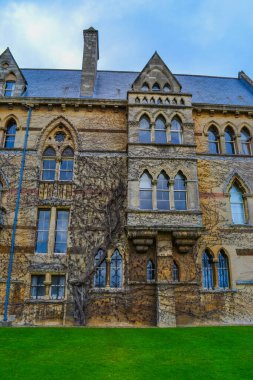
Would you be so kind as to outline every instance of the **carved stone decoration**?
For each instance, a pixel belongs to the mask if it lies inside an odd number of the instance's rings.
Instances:
[[[200,232],[190,231],[175,231],[172,233],[174,244],[180,253],[187,253],[191,252],[193,247],[197,241],[201,234]]]
[[[132,241],[133,245],[135,246],[136,252],[141,253],[146,253],[150,247],[154,244],[156,236],[157,233],[152,231],[132,231],[128,233],[128,238],[133,240]]]

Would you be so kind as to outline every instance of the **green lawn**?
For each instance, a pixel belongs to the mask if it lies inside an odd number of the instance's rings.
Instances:
[[[166,329],[130,329],[60,328],[0,328],[0,380],[7,380],[47,380],[64,379],[73,380],[88,379],[92,380],[101,379],[133,380],[172,379],[220,379],[239,380],[253,379],[253,327],[210,327]]]

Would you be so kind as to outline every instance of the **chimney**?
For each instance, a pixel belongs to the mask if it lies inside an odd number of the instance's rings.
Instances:
[[[81,86],[81,96],[88,97],[92,97],[93,95],[96,77],[97,67],[97,62],[99,58],[98,35],[98,31],[91,27],[83,31],[84,40],[83,61],[82,65]]]

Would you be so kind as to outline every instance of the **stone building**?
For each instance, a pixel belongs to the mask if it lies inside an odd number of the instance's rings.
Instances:
[[[173,74],[156,51],[140,73],[96,70],[99,54],[97,29],[84,30],[84,48],[82,70],[20,69],[8,48],[0,56],[0,303],[0,315],[4,314],[9,267],[10,293],[8,299],[8,319],[17,324],[60,324],[173,326],[182,325],[238,324],[253,323],[253,82],[242,70],[236,78]],[[12,251],[14,265],[9,265]],[[15,234],[14,250],[10,249]],[[22,157],[25,164],[22,173]],[[28,139],[25,147],[26,131]]]

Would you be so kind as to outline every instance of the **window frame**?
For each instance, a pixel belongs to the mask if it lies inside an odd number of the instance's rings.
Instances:
[[[157,117],[155,121],[155,127],[154,131],[155,137],[155,143],[158,144],[167,144],[167,132],[166,121],[164,117],[160,115],[160,116]],[[158,141],[159,139],[158,136],[163,136],[163,138]],[[158,123],[162,123],[159,127]],[[162,127],[160,126],[163,125]],[[163,142],[162,140],[164,140]]]
[[[209,250],[205,250],[202,255],[202,285],[205,290],[214,290],[215,283],[214,282],[214,274],[215,270],[214,263],[214,257],[210,252]],[[207,263],[207,267],[206,265]]]
[[[144,171],[140,178],[139,185],[139,206],[140,210],[153,210],[153,193],[152,178],[148,172],[146,171]],[[142,185],[142,180],[144,176],[146,176],[150,182],[150,187],[141,187]],[[142,203],[148,201],[150,206],[151,207],[145,208],[147,207],[142,207]],[[145,193],[149,193],[149,197],[147,198],[146,198],[141,195]]]
[[[244,190],[237,181],[234,181],[231,186],[229,190],[229,199],[231,216],[231,220],[233,225],[243,225],[247,224],[247,212],[246,214],[247,209],[247,205],[245,201],[244,194]],[[233,188],[237,190],[237,194],[240,193],[241,195],[241,202],[239,202],[231,201],[232,197],[232,196],[231,192]],[[242,220],[243,220],[242,224],[241,222],[239,223],[235,221],[236,219],[236,215],[238,215],[238,211],[236,214],[235,210],[233,213],[233,204],[235,208],[239,206],[241,206],[241,213],[239,214]]]
[[[13,119],[11,119],[7,122],[6,127],[4,142],[4,148],[7,149],[11,149],[15,148],[15,144],[17,129],[17,124],[15,120]],[[9,130],[10,130],[14,127],[15,130],[14,133],[10,133]]]
[[[139,120],[139,143],[144,144],[151,144],[152,142],[151,124],[149,117],[147,115],[143,115]],[[144,127],[141,126],[141,125],[143,121],[146,121],[148,124],[148,128]],[[143,135],[148,136],[148,139],[142,137],[145,136]],[[144,140],[148,140],[149,141],[144,141]]]
[[[159,175],[157,179],[156,194],[156,205],[157,209],[163,211],[167,211],[171,209],[170,200],[171,195],[170,192],[170,188],[169,183],[170,179],[168,175],[164,172],[162,171]],[[162,181],[165,182],[166,180],[167,184],[167,188],[166,189],[162,188],[159,188],[159,177],[163,176],[161,177],[163,177]],[[166,208],[159,207],[159,204],[162,203],[162,204],[165,203],[166,200],[168,207]],[[166,198],[166,194],[168,199],[163,199],[159,199],[158,195],[159,193],[162,197],[160,198],[164,198],[163,197],[164,194]]]
[[[67,254],[68,246],[68,235],[70,216],[70,210],[68,209],[60,208],[56,208],[55,228],[54,231],[54,251],[53,249],[54,255],[65,255]],[[67,213],[68,217],[67,218],[67,225],[66,229],[59,229],[58,227],[58,223],[60,223],[60,221],[58,217],[59,212],[63,212]],[[62,242],[61,239],[58,243],[57,240],[57,233],[61,234],[60,235],[65,233],[66,237],[66,241]],[[65,250],[60,252],[56,251],[56,248],[57,244],[65,244]]]
[[[156,279],[156,268],[154,263],[152,259],[150,259],[147,261],[146,268],[146,278],[147,282],[154,282]]]
[[[208,135],[208,150],[210,154],[219,154],[221,153],[220,144],[220,137],[218,129],[213,125],[211,125],[208,129],[207,133]],[[215,134],[216,139],[214,140],[210,139],[210,131],[214,136]],[[216,149],[216,152],[212,152],[212,149],[209,147],[212,146],[215,145]]]
[[[63,300],[65,299],[66,283],[66,276],[63,274],[51,274],[51,281],[49,293],[49,298],[52,300]],[[53,279],[57,277],[58,278],[64,278],[64,284],[53,284]],[[56,288],[57,292],[57,296],[55,297],[52,296],[52,289],[55,288]],[[63,287],[63,295],[61,296],[59,296],[59,290],[60,292]]]
[[[37,220],[36,237],[35,250],[35,254],[42,254],[44,255],[48,253],[49,243],[49,235],[51,219],[51,208],[38,208],[37,216]],[[39,234],[40,232],[45,233],[43,232],[47,232],[47,240],[40,240],[43,242],[47,241],[46,242],[46,252],[38,252],[37,247],[39,240],[38,241]],[[40,213],[42,212],[49,212],[49,218],[48,225],[48,229],[39,229],[40,217]]]
[[[31,275],[30,292],[30,299],[37,300],[41,299],[45,299],[46,295],[46,284],[45,286],[46,279],[46,275],[44,274],[33,274]],[[40,284],[36,283],[34,286],[33,283],[33,278],[44,278],[43,283],[44,284]],[[38,291],[39,289],[43,289],[44,293],[43,295],[38,295]],[[35,289],[35,295],[31,294],[33,293],[33,289]]]
[[[183,143],[183,132],[182,123],[180,119],[176,116],[177,117],[173,117],[173,119],[171,121],[171,126],[170,130],[171,138],[171,144],[176,145],[182,145]],[[177,134],[179,142],[175,142],[172,137]],[[172,129],[175,128],[175,124],[173,127],[173,123],[174,123],[177,122],[179,127],[179,129]]]
[[[13,97],[16,85],[16,81],[14,80],[7,80],[5,81],[4,90],[4,97]],[[12,85],[11,89],[8,89],[8,84],[12,84]],[[7,96],[7,92],[11,94],[9,94]]]
[[[174,206],[175,210],[180,211],[184,211],[188,209],[188,197],[187,184],[187,180],[185,176],[180,172],[175,176],[174,181],[174,185],[173,189],[174,193]],[[176,189],[176,181],[179,181],[184,182],[184,190],[180,189]],[[176,205],[179,202],[185,202],[185,208],[177,208]],[[180,194],[178,193],[185,194],[185,196],[183,200],[179,199],[176,199],[176,194]],[[180,176],[181,177],[180,179],[176,178]]]

